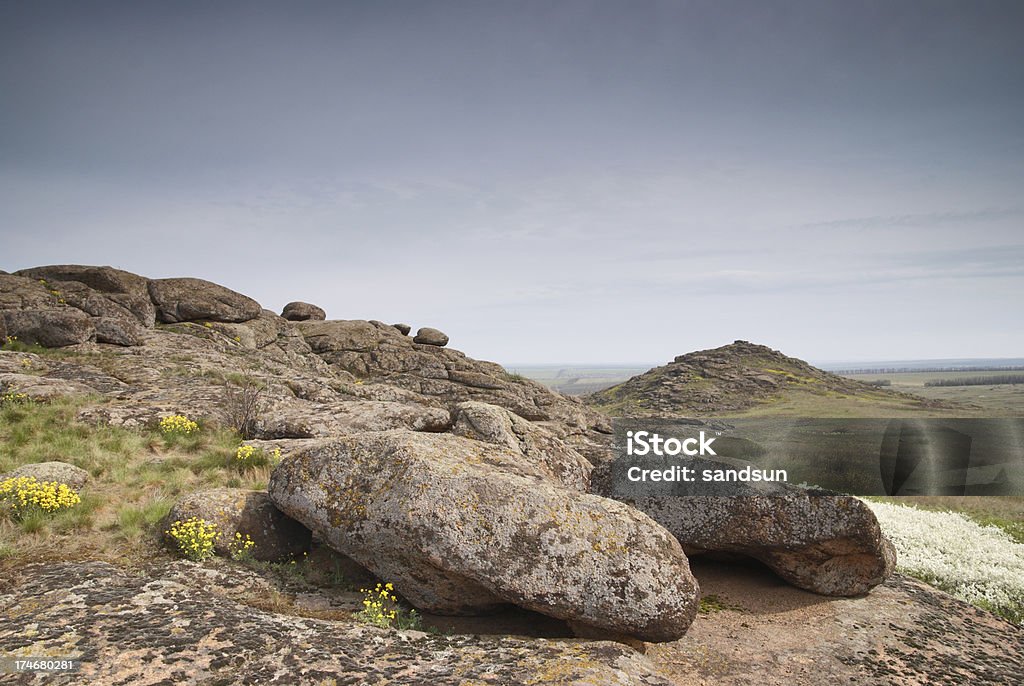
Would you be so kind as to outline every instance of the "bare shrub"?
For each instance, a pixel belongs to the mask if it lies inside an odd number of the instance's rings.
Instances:
[[[225,414],[229,426],[238,432],[242,438],[248,440],[256,437],[256,433],[259,421],[267,406],[266,385],[259,381],[250,377],[243,377],[239,379],[231,379],[225,382],[224,405]]]

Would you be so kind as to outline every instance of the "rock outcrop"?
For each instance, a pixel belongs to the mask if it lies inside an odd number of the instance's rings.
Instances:
[[[149,296],[147,279],[132,273],[106,266],[66,265],[52,265],[22,270],[18,274],[46,284],[60,293],[67,303],[84,311],[93,316],[105,316],[117,318],[133,317],[144,327],[152,327],[155,321],[155,307]]]
[[[8,335],[47,347],[62,346],[60,353],[0,351],[0,385],[39,399],[72,395],[85,397],[78,420],[124,427],[153,427],[163,415],[184,414],[204,422],[238,428],[239,403],[252,392],[246,435],[268,452],[280,448],[285,461],[273,471],[268,494],[205,493],[181,500],[173,517],[199,516],[219,523],[223,532],[251,535],[264,556],[290,556],[309,542],[309,532],[393,584],[406,599],[421,609],[448,613],[481,612],[512,604],[572,623],[586,636],[599,631],[662,642],[682,635],[695,615],[698,593],[683,550],[742,554],[763,560],[792,583],[824,593],[860,593],[884,577],[891,565],[873,519],[842,499],[814,505],[794,497],[774,503],[684,503],[683,509],[647,502],[621,503],[591,492],[593,466],[607,460],[609,420],[591,407],[448,347],[447,335],[426,328],[410,338],[409,328],[375,321],[319,319],[315,309],[292,308],[307,318],[295,322],[264,309],[244,295],[199,279],[149,279],[109,268],[64,265],[0,276],[0,322]],[[98,583],[124,587],[127,582],[102,570]]]
[[[117,684],[204,683],[238,686],[245,684],[423,684],[459,686],[467,683],[636,686],[670,686],[645,657],[624,646],[613,643],[429,635],[419,631],[392,631],[350,623],[278,614],[251,607],[257,599],[227,597],[214,589],[231,583],[230,574],[201,575],[193,565],[182,575],[167,567],[151,567],[143,574],[122,571],[103,562],[37,564],[27,567],[22,574],[0,580],[0,651],[5,657],[58,655],[81,659],[81,670],[67,673],[5,675],[5,683],[110,686]]]
[[[453,436],[394,431],[362,434],[321,444],[288,457],[273,473],[268,492],[279,509],[305,524],[335,548],[380,576],[394,581],[396,590],[417,607],[437,613],[471,613],[489,610],[502,603],[511,603],[558,618],[655,641],[673,640],[683,634],[696,614],[698,592],[679,544],[650,518],[618,502],[568,489],[549,475],[549,465],[497,446]]]
[[[96,333],[96,341],[100,343],[107,343],[126,347],[143,345],[147,332],[141,325],[128,318],[98,317],[93,320]]]
[[[606,417],[582,404],[579,400],[554,393],[539,383],[509,375],[499,364],[472,359],[452,348],[417,344],[392,326],[360,320],[320,321],[298,322],[294,324],[314,352],[335,370],[346,372],[363,381],[409,391],[421,397],[438,400],[450,406],[466,401],[480,401],[502,407],[527,420],[541,425],[589,458],[588,451],[604,452],[599,435],[610,432],[610,424]]]
[[[869,402],[865,407],[877,407],[881,404],[897,408],[923,408],[942,405],[910,394],[898,393],[826,372],[798,359],[790,357],[768,347],[743,341],[737,341],[727,346],[679,355],[670,363],[650,370],[612,387],[587,396],[587,403],[617,417],[694,416],[739,412],[762,404],[797,398],[820,404],[840,401],[845,398]]]

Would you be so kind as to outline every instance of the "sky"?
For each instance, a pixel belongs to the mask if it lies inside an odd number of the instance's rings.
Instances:
[[[1024,352],[1024,6],[1015,0],[839,2],[688,1],[346,2],[63,2],[0,1],[0,270],[49,264],[108,264],[151,277],[196,276],[242,291],[276,312],[292,299],[318,303],[333,319],[375,319],[441,328],[467,355],[506,363],[664,363],[676,355],[745,338],[817,362],[938,358],[1021,357]]]

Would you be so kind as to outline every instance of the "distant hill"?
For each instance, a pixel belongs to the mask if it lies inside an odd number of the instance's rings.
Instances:
[[[670,363],[650,370],[613,387],[596,392],[586,398],[587,403],[613,416],[650,416],[699,415],[730,413],[774,413],[813,416],[885,416],[891,414],[918,414],[953,409],[953,404],[928,400],[911,394],[896,392],[830,373],[765,346],[737,340],[728,346],[680,355]]]

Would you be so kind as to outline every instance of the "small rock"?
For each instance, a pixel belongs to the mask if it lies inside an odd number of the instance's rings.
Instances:
[[[269,561],[279,561],[300,555],[308,549],[311,541],[311,533],[306,527],[285,515],[273,505],[266,492],[226,488],[189,493],[176,503],[166,518],[164,529],[169,529],[171,523],[197,517],[216,525],[218,533],[215,543],[215,550],[221,556],[230,556],[230,546],[237,533],[250,536],[255,545],[252,552],[255,559]],[[174,544],[165,533],[165,538],[172,548]]]
[[[287,303],[280,315],[285,319],[291,321],[302,321],[315,320],[322,321],[326,319],[326,314],[323,309],[315,305],[309,303],[298,301]]]
[[[403,323],[396,323],[391,325],[396,329],[403,335],[408,335],[411,330],[411,326],[407,324]]]
[[[56,482],[65,484],[73,490],[78,491],[82,489],[90,478],[87,471],[71,464],[59,461],[46,462],[27,464],[17,468],[8,474],[0,477],[0,481],[9,477],[34,477],[41,482]]]
[[[428,327],[424,327],[419,329],[414,339],[414,343],[443,347],[449,342],[449,337],[438,329]]]

